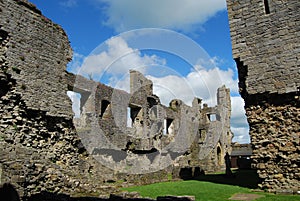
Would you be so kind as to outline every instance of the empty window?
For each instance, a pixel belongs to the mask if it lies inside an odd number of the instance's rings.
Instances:
[[[207,114],[207,116],[210,122],[211,121],[216,121],[217,119],[216,114]]]
[[[101,110],[100,117],[103,118],[108,118],[110,115],[109,116],[110,112],[110,108],[111,110],[110,106],[110,102],[106,100],[102,100],[101,103]]]
[[[147,97],[147,101],[149,106],[149,108],[151,108],[155,105],[157,105],[157,104],[156,100],[152,97]]]
[[[174,134],[174,126],[173,119],[167,118],[168,119],[164,119],[164,125],[163,134],[166,135],[170,134],[170,135]]]
[[[127,109],[127,127],[132,127],[133,125],[142,124],[143,124],[143,111],[141,107],[135,106],[129,106]]]
[[[127,107],[127,127],[130,127],[131,129],[132,125],[131,112],[131,108],[129,107]]]
[[[267,14],[271,14],[270,13],[269,0],[264,0],[265,13]]]
[[[221,149],[218,145],[217,150],[217,157],[218,165],[221,165],[222,163]]]

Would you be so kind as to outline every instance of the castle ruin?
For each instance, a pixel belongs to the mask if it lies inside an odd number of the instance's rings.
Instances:
[[[72,80],[69,85],[76,92],[82,93],[81,97],[83,102],[81,110],[81,115],[76,124],[77,131],[84,145],[91,154],[100,161],[107,161],[106,165],[121,172],[134,173],[139,173],[154,172],[166,168],[172,164],[179,167],[201,168],[201,171],[210,172],[222,169],[224,166],[224,157],[226,153],[231,151],[231,144],[232,134],[230,130],[230,116],[231,106],[229,89],[224,86],[219,88],[217,92],[217,105],[214,107],[208,107],[206,103],[202,105],[202,100],[198,98],[194,98],[192,106],[188,106],[180,100],[176,99],[171,101],[168,107],[160,103],[160,99],[153,92],[153,83],[139,72],[132,70],[130,72],[130,93],[107,86],[103,84],[88,80],[81,76],[76,76],[69,74]],[[129,160],[134,157],[134,164]],[[118,155],[118,159],[114,159],[114,155]],[[89,94],[87,99],[84,94]],[[86,83],[89,83],[88,88]]]
[[[192,106],[188,106],[179,100],[172,100],[169,107],[161,104],[159,98],[152,92],[152,82],[136,71],[131,72],[131,89],[129,93],[66,72],[66,66],[72,57],[72,51],[67,37],[62,28],[47,18],[32,4],[25,0],[0,1],[0,53],[0,86],[0,183],[9,182],[15,185],[21,197],[28,197],[44,191],[48,192],[69,194],[108,193],[115,191],[114,187],[106,184],[121,180],[141,184],[168,180],[169,175],[173,178],[194,177],[203,171],[214,171],[225,167],[223,158],[226,152],[230,152],[230,147],[232,135],[230,131],[230,99],[229,90],[224,87],[218,89],[218,103],[215,107],[202,106],[201,99],[195,98]],[[81,117],[76,130],[73,121],[72,103],[67,94],[68,89],[81,94]],[[88,138],[81,138],[85,136],[98,137],[97,132],[114,145],[96,144]],[[139,170],[140,165],[130,161],[132,158],[149,166],[145,173],[138,171],[139,174],[132,174],[131,166]],[[112,167],[110,162],[114,161],[118,164]],[[125,166],[118,166],[119,162],[124,162]],[[109,163],[99,163],[99,159]]]

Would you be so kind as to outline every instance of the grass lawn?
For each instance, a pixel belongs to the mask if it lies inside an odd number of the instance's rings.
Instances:
[[[278,195],[266,193],[255,193],[251,191],[252,184],[248,186],[244,184],[248,183],[247,182],[246,178],[232,178],[231,183],[229,178],[225,179],[221,175],[207,175],[206,179],[198,178],[203,181],[195,180],[183,181],[169,182],[165,182],[153,184],[142,186],[137,186],[125,188],[121,189],[131,192],[135,191],[140,193],[141,196],[146,197],[155,198],[158,196],[171,195],[175,195],[179,196],[184,195],[194,195],[197,201],[222,201],[227,200],[233,195],[237,193],[244,193],[259,194],[265,196],[255,200],[268,201],[300,201],[300,195]],[[241,185],[235,181],[242,179]],[[224,181],[230,181],[226,183],[221,181],[222,177]]]
[[[222,201],[227,200],[233,195],[237,193],[253,193],[250,189],[243,187],[236,186],[224,184],[217,184],[209,182],[192,180],[190,181],[186,181],[166,182],[153,184],[142,186],[138,186],[126,188],[122,189],[131,192],[135,191],[140,193],[141,196],[146,197],[156,198],[157,196],[170,195],[178,195],[176,196],[185,195],[194,195],[197,201]],[[300,201],[300,196],[294,195],[277,195],[265,193],[256,193],[266,196],[261,198],[257,199],[263,201]]]

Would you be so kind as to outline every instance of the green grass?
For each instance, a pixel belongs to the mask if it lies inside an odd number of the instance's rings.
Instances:
[[[186,181],[166,182],[153,184],[142,186],[137,186],[125,188],[121,189],[131,192],[135,191],[140,193],[141,196],[145,197],[156,198],[157,196],[172,195],[180,196],[185,195],[194,195],[197,201],[221,201],[228,200],[233,194],[240,193],[253,193],[250,188],[241,187],[233,185],[222,184],[218,184],[210,182],[203,181],[189,180],[191,181]],[[257,193],[265,196],[256,200],[265,201],[300,201],[300,196],[294,195],[296,196],[290,195],[277,195],[265,193]]]

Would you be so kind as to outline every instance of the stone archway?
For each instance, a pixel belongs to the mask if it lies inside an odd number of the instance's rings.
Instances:
[[[217,152],[216,150],[217,156],[217,165],[220,166],[223,164],[223,159],[222,155],[223,157],[221,146],[219,142],[217,146]]]

